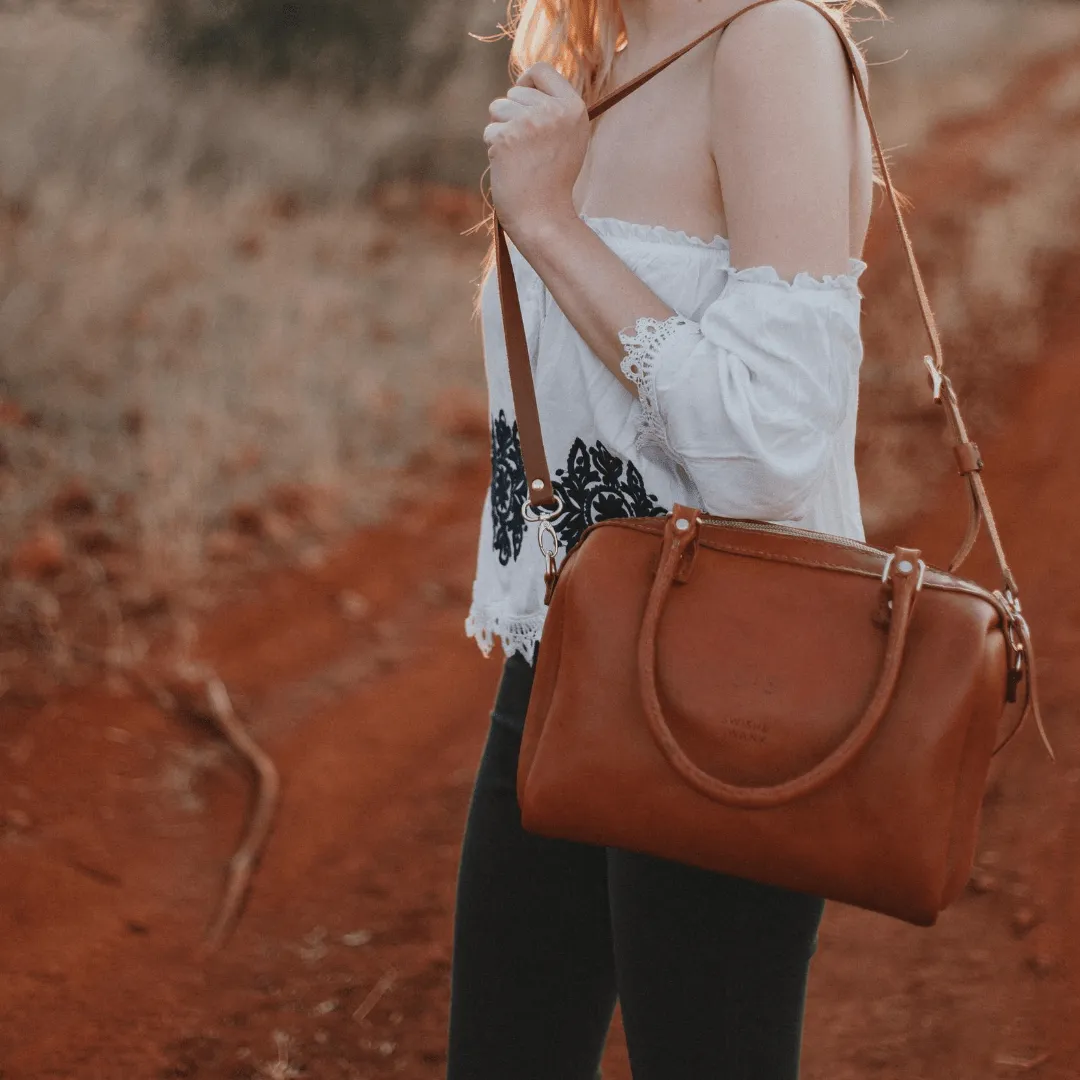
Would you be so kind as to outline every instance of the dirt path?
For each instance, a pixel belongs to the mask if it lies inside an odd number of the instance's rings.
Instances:
[[[232,689],[244,717],[281,764],[285,786],[283,809],[239,931],[223,955],[202,964],[192,956],[220,890],[224,865],[243,823],[246,785],[206,732],[181,726],[138,697],[101,684],[59,695],[40,708],[5,704],[0,743],[0,1016],[0,1075],[4,1080],[298,1077],[433,1080],[442,1075],[454,872],[468,796],[499,671],[461,633],[486,469],[460,473],[444,503],[403,511],[385,526],[355,536],[323,568],[271,574],[201,628],[198,647]],[[1070,726],[1080,683],[1075,647],[1080,640],[1080,514],[1073,501],[1080,450],[1080,377],[1075,369],[1080,271],[1063,260],[1047,270],[1041,291],[1041,362],[1003,378],[978,378],[976,347],[954,350],[960,376],[986,400],[1009,400],[1012,411],[995,435],[977,434],[1039,652],[1047,721],[1059,750],[1059,766],[1047,764],[1030,729],[997,765],[986,805],[980,891],[971,890],[929,932],[839,906],[828,913],[813,977],[805,1043],[808,1080],[980,1080],[1011,1076],[1074,1080],[1080,1073],[1080,899],[1075,864],[1080,838],[1080,745]],[[1002,109],[946,131],[905,175],[905,190],[932,205],[934,220],[953,221],[996,191],[977,165],[995,140],[1037,120],[1047,83],[1025,83]],[[904,534],[939,562],[959,534],[958,492],[949,487]],[[896,279],[890,238],[878,227],[868,257],[875,272]],[[867,396],[863,426],[867,453],[891,406]],[[617,1026],[606,1059],[606,1080],[630,1080]],[[965,571],[990,581],[984,552]],[[1060,61],[1059,74],[1078,64],[1071,54]]]

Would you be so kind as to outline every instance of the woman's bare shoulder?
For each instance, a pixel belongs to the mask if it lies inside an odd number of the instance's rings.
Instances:
[[[852,76],[842,43],[829,17],[797,0],[776,0],[742,15],[721,36],[714,62],[710,125],[713,156],[721,184],[734,265],[773,264],[784,277],[803,269],[815,274],[844,272],[848,257],[850,176],[855,154],[851,131]]]
[[[797,71],[820,71],[839,68],[848,69],[840,34],[847,36],[834,14],[823,6],[806,3],[801,0],[774,0],[740,15],[722,34],[715,50],[717,73],[727,72],[735,79],[760,79],[794,65]],[[858,48],[853,48],[865,82],[867,75],[865,64]]]

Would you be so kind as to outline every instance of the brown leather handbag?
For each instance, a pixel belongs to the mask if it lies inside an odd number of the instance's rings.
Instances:
[[[982,459],[967,433],[943,360],[938,333],[873,121],[853,46],[836,20],[825,12],[843,42],[905,249],[933,355],[925,358],[935,396],[950,423],[959,470],[972,495],[968,532],[948,572],[927,566],[915,549],[882,550],[854,540],[755,521],[719,518],[679,504],[666,517],[609,519],[589,526],[556,570],[557,538],[550,522],[561,510],[547,470],[526,342],[505,234],[496,217],[497,266],[513,393],[530,496],[523,508],[547,557],[547,608],[516,775],[523,826],[538,834],[631,849],[875,910],[928,926],[962,890],[971,868],[983,794],[998,728],[1010,701],[1022,720],[1031,711],[1046,740],[1037,704],[1030,636],[981,477]],[[984,522],[1004,581],[995,592],[953,575],[973,545]],[[589,112],[595,118],[709,35],[720,31],[742,11],[602,99]]]

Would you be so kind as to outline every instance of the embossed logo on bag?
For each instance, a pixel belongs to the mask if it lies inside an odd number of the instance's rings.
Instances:
[[[761,745],[767,741],[769,732],[767,726],[760,721],[741,717],[724,716],[720,718],[718,722],[728,736],[739,741]]]

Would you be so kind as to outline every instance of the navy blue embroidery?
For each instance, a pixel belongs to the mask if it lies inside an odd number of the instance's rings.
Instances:
[[[491,508],[493,532],[493,546],[502,565],[507,565],[512,557],[516,559],[520,553],[525,527],[521,508],[527,492],[525,472],[521,452],[517,421],[510,425],[503,409],[491,420],[492,471],[491,492]]]
[[[566,467],[556,471],[552,486],[563,502],[563,513],[553,522],[563,550],[568,551],[591,524],[610,518],[663,516],[669,512],[646,488],[640,471],[631,460],[619,457],[598,441],[590,447],[580,438],[576,438],[569,452]],[[502,566],[519,557],[525,530],[522,505],[528,494],[517,423],[508,423],[504,411],[491,421],[492,459],[491,506],[494,548]]]
[[[632,461],[615,455],[599,441],[589,447],[578,437],[570,448],[566,468],[557,470],[553,487],[563,500],[564,512],[553,522],[564,550],[569,550],[577,541],[585,529],[593,523],[613,518],[662,516],[669,512],[646,488],[641,473]]]

